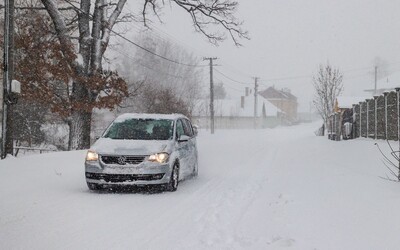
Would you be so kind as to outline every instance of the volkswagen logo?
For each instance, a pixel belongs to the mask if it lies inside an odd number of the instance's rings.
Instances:
[[[119,156],[117,160],[118,164],[122,165],[125,165],[126,163],[126,157],[124,156],[120,156],[120,158]]]

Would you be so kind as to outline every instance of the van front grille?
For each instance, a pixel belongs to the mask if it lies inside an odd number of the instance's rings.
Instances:
[[[124,165],[128,164],[129,165],[136,165],[141,163],[145,160],[146,156],[128,156],[124,155],[116,156],[107,156],[103,155],[102,157],[101,155],[101,161],[106,164],[111,164]]]

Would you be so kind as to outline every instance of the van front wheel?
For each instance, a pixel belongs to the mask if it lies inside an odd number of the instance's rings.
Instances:
[[[172,192],[176,191],[179,183],[179,168],[178,164],[175,164],[172,171],[170,181],[168,184],[167,189],[168,191]]]
[[[90,190],[92,191],[101,190],[101,186],[97,184],[88,182],[87,181],[87,185],[89,189]]]

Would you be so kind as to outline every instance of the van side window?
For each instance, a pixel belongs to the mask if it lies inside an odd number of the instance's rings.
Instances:
[[[182,121],[180,120],[178,120],[176,124],[176,138],[179,139],[181,135],[184,135],[185,134],[183,124],[182,126]]]
[[[185,135],[190,136],[188,137],[193,137],[193,132],[192,127],[190,121],[189,121],[186,119],[182,119]]]

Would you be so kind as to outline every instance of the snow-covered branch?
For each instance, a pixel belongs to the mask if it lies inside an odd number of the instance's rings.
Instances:
[[[110,38],[110,34],[119,17],[126,2],[126,0],[119,0],[113,12],[107,21],[106,19],[104,25],[103,23],[102,41],[103,47],[108,45],[109,40]]]
[[[238,41],[241,39],[249,39],[248,32],[242,29],[243,22],[237,20],[234,14],[238,6],[238,2],[229,0],[214,0],[210,1],[206,0],[170,0],[186,11],[191,17],[195,30],[206,36],[211,43],[216,44],[226,38],[223,32],[219,31],[210,31],[211,26],[217,26],[221,27],[228,32],[231,38],[238,47],[242,44]],[[147,8],[151,8],[152,12],[159,18],[160,5],[165,5],[164,1],[160,4],[156,4],[160,1],[154,0],[145,0],[142,15],[146,24]]]

